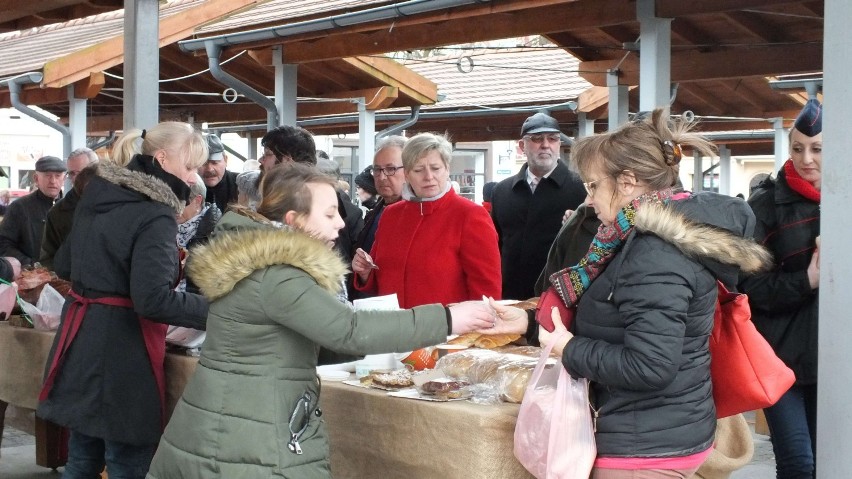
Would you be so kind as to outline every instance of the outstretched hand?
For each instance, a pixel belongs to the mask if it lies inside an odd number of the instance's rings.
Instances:
[[[478,330],[477,332],[483,334],[525,334],[528,326],[527,312],[519,308],[502,305],[492,298],[487,298],[489,307],[495,313],[495,321],[492,327],[485,329]]]
[[[548,332],[544,327],[539,327],[539,334],[538,338],[541,346],[543,348],[555,341],[552,351],[557,355],[561,357],[565,346],[573,338],[573,334],[568,332],[562,321],[558,308],[554,306],[551,310],[551,316],[554,326],[553,332]]]
[[[452,334],[463,334],[474,331],[478,331],[493,328],[497,321],[494,311],[490,306],[481,301],[466,301],[450,306],[449,308],[452,319]]]

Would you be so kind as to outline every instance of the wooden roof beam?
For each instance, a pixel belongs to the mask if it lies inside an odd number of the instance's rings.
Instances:
[[[813,72],[822,70],[822,43],[806,43],[804,44],[766,46],[750,48],[732,48],[704,53],[693,51],[674,51],[671,56],[671,82],[685,82],[758,76],[765,76]],[[606,86],[606,71],[614,67],[619,60],[582,61],[579,68],[581,76],[593,85]],[[639,80],[639,64],[636,57],[631,55],[620,65],[621,84],[636,85]]]
[[[452,44],[474,42],[536,34],[545,34],[591,26],[612,25],[636,21],[635,4],[621,0],[536,2],[545,6],[538,6],[531,0],[508,0],[495,5],[491,4],[468,11],[447,11],[442,14],[423,17],[419,16],[392,22],[380,22],[358,27],[323,32],[319,38],[272,39],[248,45],[240,45],[239,48],[265,47],[280,44],[284,45],[284,62],[299,63],[364,55],[382,54],[389,51],[429,48]],[[471,23],[488,15],[487,28],[471,28]]]
[[[374,57],[361,56],[357,57],[344,58],[340,60],[387,85],[398,88],[400,96],[411,98],[416,104],[433,104],[437,102],[438,88],[437,84],[392,59],[384,57]]]
[[[102,71],[124,62],[124,35],[118,35],[87,48],[46,63],[43,68],[43,85],[50,87],[62,87],[85,77],[91,71]],[[250,4],[258,3],[263,0],[209,0],[203,4],[161,19],[159,29],[159,46],[162,47],[191,36],[198,26],[221,17]]]
[[[335,93],[327,95],[323,95],[322,98],[335,99],[347,99],[364,98],[367,103],[366,106],[367,110],[377,110],[389,107],[398,98],[399,90],[395,87],[383,87]],[[357,103],[353,101],[334,102],[302,103],[297,106],[297,117],[309,117],[347,113],[353,113],[358,111]]]
[[[737,12],[728,12],[724,13],[725,18],[735,25],[739,27],[747,33],[766,43],[778,43],[786,41],[783,30],[770,23],[769,19],[752,12],[745,12],[739,11]]]
[[[23,88],[21,92],[21,102],[28,105],[45,105],[50,104],[63,103],[68,101],[68,93],[67,88],[41,88],[36,85],[28,85]],[[89,77],[74,83],[74,91],[75,97],[89,99],[95,98],[99,94],[105,83],[105,77],[103,72],[92,72]],[[10,94],[8,90],[0,91],[0,108],[7,108],[11,106]]]
[[[711,1],[701,0],[656,0],[656,13],[659,18],[674,18],[702,14],[736,11],[789,4],[799,4],[803,0],[715,0]]]

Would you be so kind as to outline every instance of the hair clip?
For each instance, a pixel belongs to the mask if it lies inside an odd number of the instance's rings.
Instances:
[[[666,147],[671,149],[672,159],[671,163],[667,162],[670,166],[674,165],[679,164],[682,158],[682,150],[679,144],[670,140],[666,140],[663,142],[664,148],[664,152],[667,153],[665,146]]]
[[[147,132],[146,129],[142,129],[142,131],[140,136],[144,141]]]

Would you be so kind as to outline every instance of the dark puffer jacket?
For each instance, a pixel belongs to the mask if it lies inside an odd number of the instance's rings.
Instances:
[[[571,375],[590,378],[594,409],[598,412],[596,440],[599,455],[607,457],[658,457],[691,455],[705,450],[713,443],[716,420],[710,379],[708,339],[712,328],[717,292],[716,279],[729,283],[737,277],[738,267],[752,272],[763,267],[770,256],[748,237],[755,222],[747,205],[740,200],[713,194],[698,194],[665,207],[646,205],[637,212],[635,231],[599,277],[594,280],[579,302],[574,325],[575,336],[564,350],[562,362]]]
[[[755,240],[768,248],[774,256],[776,267],[767,273],[751,276],[742,282],[741,289],[748,294],[755,325],[773,347],[776,353],[795,373],[798,384],[816,384],[817,378],[818,291],[810,288],[807,271],[815,249],[815,239],[820,233],[820,204],[806,199],[789,188],[782,168],[776,181],[769,180],[762,183],[748,201],[757,219],[754,235]]]

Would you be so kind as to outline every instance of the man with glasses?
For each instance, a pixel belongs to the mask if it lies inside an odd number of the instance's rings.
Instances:
[[[534,296],[534,285],[547,259],[548,251],[561,226],[565,210],[575,210],[585,199],[586,194],[581,179],[559,158],[562,136],[558,121],[545,113],[537,113],[524,120],[518,145],[528,160],[516,175],[500,182],[494,189],[492,197],[492,217],[498,234],[502,265],[502,298],[523,300]]]
[[[385,207],[400,200],[405,179],[402,163],[401,153],[406,141],[406,137],[398,136],[389,136],[381,139],[376,148],[373,161],[373,165],[369,168],[372,175],[377,193],[380,197],[375,206],[366,215],[363,228],[355,243],[354,251],[360,248],[367,252],[371,250],[379,220]]]

